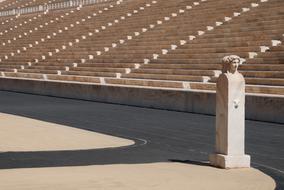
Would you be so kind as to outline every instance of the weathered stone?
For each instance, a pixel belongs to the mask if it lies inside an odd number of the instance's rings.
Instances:
[[[223,168],[231,168],[250,167],[250,156],[244,154],[245,145],[244,140],[245,132],[244,134],[245,126],[245,81],[243,76],[237,71],[238,67],[243,61],[240,57],[236,56],[226,56],[223,60],[223,66],[222,73],[219,77],[217,81],[216,102],[216,147],[214,155],[210,155],[210,163],[215,166]]]

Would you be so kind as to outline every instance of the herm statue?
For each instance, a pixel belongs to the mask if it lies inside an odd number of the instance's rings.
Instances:
[[[210,163],[211,165],[223,168],[237,168],[250,167],[250,156],[245,154],[244,149],[245,151],[245,80],[242,74],[238,72],[238,68],[245,60],[235,55],[223,57],[223,64],[222,73],[219,77],[217,81],[216,92],[216,138],[215,153],[209,156]]]

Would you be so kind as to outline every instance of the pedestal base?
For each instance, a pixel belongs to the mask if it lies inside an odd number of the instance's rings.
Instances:
[[[217,167],[229,169],[230,168],[249,168],[250,166],[250,156],[248,155],[233,156],[218,154],[212,154],[209,156],[210,164]]]

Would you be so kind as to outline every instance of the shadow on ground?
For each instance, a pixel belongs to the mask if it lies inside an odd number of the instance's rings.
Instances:
[[[204,115],[170,111],[135,107],[100,103],[68,99],[49,97],[7,92],[0,91],[0,112],[21,116],[92,131],[129,139],[133,140],[137,143],[131,146],[125,147],[88,150],[64,151],[28,152],[6,152],[0,153],[0,169],[17,168],[46,167],[73,166],[96,165],[111,164],[129,164],[163,162],[178,162],[199,165],[209,165],[201,161],[208,161],[208,154],[213,151],[214,138],[214,117]],[[284,125],[250,121],[246,121],[246,152],[252,156],[253,166],[261,170],[275,179],[277,183],[277,189],[284,189],[284,177],[283,173],[284,165],[283,161],[284,157],[284,152],[281,148],[284,144]]]

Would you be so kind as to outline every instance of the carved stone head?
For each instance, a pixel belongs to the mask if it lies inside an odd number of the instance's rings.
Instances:
[[[223,64],[222,73],[229,73],[233,74],[239,71],[238,70],[239,65],[243,64],[246,60],[235,55],[231,55],[229,56],[225,56],[223,59]]]

